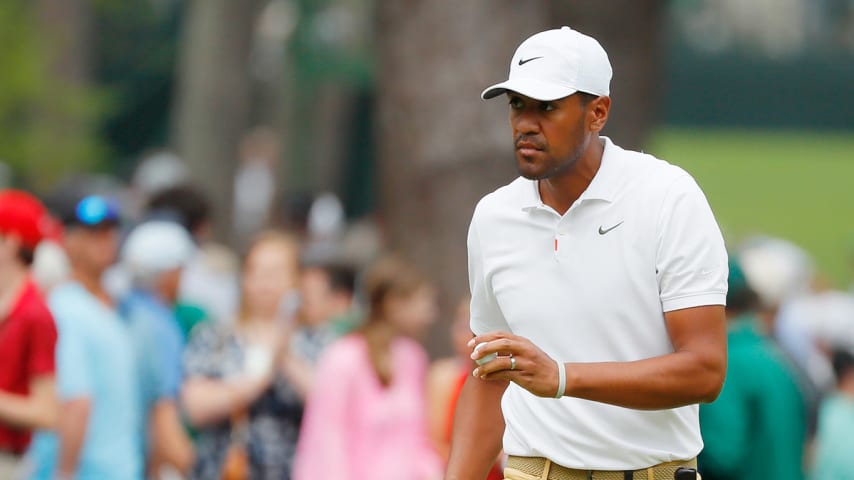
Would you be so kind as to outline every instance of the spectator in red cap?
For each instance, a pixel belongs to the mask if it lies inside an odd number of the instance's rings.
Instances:
[[[0,478],[10,478],[20,467],[20,459],[29,442],[31,428],[53,428],[58,410],[54,392],[54,353],[57,336],[55,324],[40,292],[31,278],[30,269],[36,247],[43,238],[54,232],[53,223],[43,205],[35,198],[24,192],[12,190],[0,191]]]

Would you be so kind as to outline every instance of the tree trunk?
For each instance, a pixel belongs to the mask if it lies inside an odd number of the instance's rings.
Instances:
[[[505,105],[501,100],[482,102],[478,96],[483,88],[507,76],[511,55],[523,38],[546,27],[547,14],[546,1],[482,0],[385,0],[378,3],[379,22],[378,149],[381,191],[380,206],[392,246],[414,260],[439,285],[442,311],[447,312],[467,292],[466,245],[467,228],[475,205],[481,197],[514,177],[514,163]],[[447,353],[447,322],[440,322],[428,344],[434,353]]]
[[[92,165],[98,152],[91,149],[95,135],[95,110],[90,111],[90,92],[92,72],[91,52],[94,14],[90,0],[39,0],[30,4],[34,8],[41,51],[46,55],[45,74],[49,79],[45,82],[38,80],[44,90],[35,98],[34,113],[35,120],[34,131],[38,132],[39,140],[33,143],[30,157],[24,169],[25,175],[36,190],[48,189],[53,182],[81,167],[85,168]]]
[[[648,39],[655,37],[655,22],[644,22],[653,13],[640,15],[629,0],[618,2],[626,8],[609,10],[614,28],[604,29],[604,14],[592,13],[596,2],[586,1],[567,11],[557,5],[564,2],[542,0],[522,2],[510,0],[381,0],[378,4],[379,23],[378,148],[381,191],[380,205],[392,246],[410,256],[440,287],[442,311],[447,312],[467,292],[466,231],[476,202],[487,193],[516,177],[506,106],[500,99],[482,103],[478,94],[489,84],[506,79],[512,54],[520,42],[537,31],[568,24],[586,33],[608,35],[601,39],[615,66],[614,97],[616,109],[607,131],[619,145],[637,146],[634,130],[645,132],[651,126],[652,110],[648,107],[638,111],[654,81],[651,74],[657,43]],[[435,329],[428,345],[433,353],[448,353],[446,320]],[[561,20],[556,13],[579,21]]]
[[[179,69],[178,96],[174,139],[178,153],[184,158],[198,183],[213,204],[214,235],[221,241],[232,241],[231,211],[233,195],[233,182],[240,140],[247,131],[251,104],[251,85],[249,62],[254,23],[264,0],[192,0],[188,8]]]
[[[91,74],[91,60],[89,54],[91,50],[91,39],[93,15],[89,0],[38,0],[37,5],[38,16],[46,39],[48,43],[48,52],[51,57],[50,68],[51,72],[65,81],[81,86],[88,84]]]

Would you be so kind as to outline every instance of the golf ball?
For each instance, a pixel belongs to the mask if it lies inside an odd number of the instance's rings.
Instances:
[[[478,365],[482,365],[489,362],[497,357],[497,353],[493,353],[486,355],[475,360]],[[484,342],[479,344],[475,347],[475,351],[479,350],[483,346],[487,344]]]

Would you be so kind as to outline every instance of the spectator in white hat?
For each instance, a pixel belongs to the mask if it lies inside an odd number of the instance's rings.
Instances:
[[[162,190],[151,198],[147,206],[147,215],[149,219],[165,219],[178,222],[191,234],[199,249],[183,273],[179,290],[178,316],[185,334],[189,337],[189,332],[199,323],[212,319],[220,321],[231,321],[236,311],[239,298],[239,285],[238,278],[239,262],[237,257],[228,247],[212,241],[211,235],[212,215],[210,202],[200,190],[190,184],[182,184]]]
[[[193,447],[183,428],[178,411],[177,401],[182,379],[181,369],[184,338],[174,312],[182,270],[195,253],[195,246],[188,232],[176,223],[164,221],[150,221],[137,226],[129,235],[121,251],[121,261],[132,277],[133,288],[120,304],[121,315],[129,323],[137,359],[139,388],[146,426],[147,468],[149,475],[156,478],[165,467],[187,473],[193,463]]]

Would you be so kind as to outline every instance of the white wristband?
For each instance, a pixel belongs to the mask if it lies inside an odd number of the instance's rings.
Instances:
[[[566,381],[566,376],[565,365],[559,361],[555,360],[558,366],[558,370],[559,382],[558,389],[555,398],[561,398],[565,395]]]

